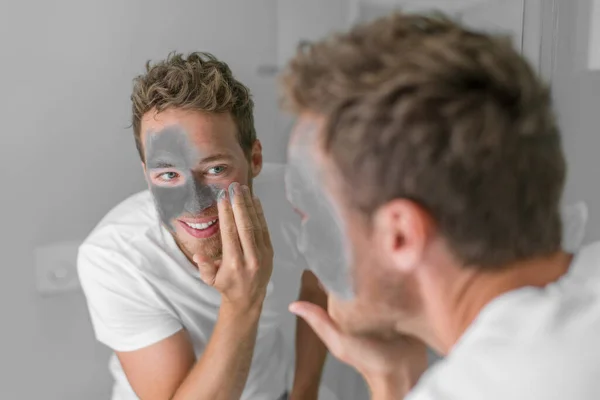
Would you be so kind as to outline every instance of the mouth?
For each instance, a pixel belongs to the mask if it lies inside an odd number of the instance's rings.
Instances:
[[[184,230],[192,236],[196,238],[208,238],[218,233],[219,231],[219,222],[218,217],[212,217],[212,219],[205,218],[200,220],[178,220],[178,223],[182,226]]]

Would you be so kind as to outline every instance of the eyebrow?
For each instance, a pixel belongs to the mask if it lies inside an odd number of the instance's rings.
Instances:
[[[223,153],[219,153],[204,158],[199,161],[199,164],[204,164],[212,162],[221,160],[225,160],[229,161],[233,159],[231,155]]]
[[[176,167],[172,164],[173,163],[158,161],[160,162],[152,163],[152,168],[159,169],[167,169]]]
[[[216,161],[225,160],[229,161],[234,159],[231,155],[223,153],[219,153],[207,157],[202,159],[197,163],[200,165],[205,164]],[[172,162],[158,159],[148,164],[150,169],[170,169],[177,168]]]

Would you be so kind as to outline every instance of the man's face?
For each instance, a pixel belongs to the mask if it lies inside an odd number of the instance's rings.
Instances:
[[[330,293],[329,314],[343,330],[359,335],[393,336],[397,334],[396,327],[398,319],[403,317],[410,308],[410,302],[415,289],[409,283],[410,278],[405,276],[392,266],[388,250],[382,242],[391,240],[388,233],[369,223],[366,217],[351,205],[348,191],[341,187],[342,178],[329,156],[323,152],[317,137],[323,124],[308,117],[301,117],[292,134],[289,147],[289,167],[286,179],[286,187],[289,201],[304,216],[298,248],[307,260],[310,268]]]
[[[290,141],[288,163],[285,179],[286,183],[286,193],[289,201],[302,217],[302,221],[297,245],[299,251],[305,258],[311,271],[316,275],[326,290],[344,299],[350,299],[354,296],[353,284],[349,270],[350,262],[350,248],[345,237],[343,223],[328,194],[324,189],[325,171],[321,166],[319,153],[315,151],[319,128],[318,124],[308,120],[300,120],[295,128]]]
[[[222,250],[216,201],[223,190],[227,190],[230,184],[234,182],[251,186],[252,180],[260,171],[262,160],[260,152],[260,143],[256,143],[249,161],[239,144],[236,125],[229,113],[213,114],[175,109],[170,109],[159,113],[149,112],[142,118],[141,135],[145,155],[144,170],[160,219],[173,235],[181,250],[190,258],[195,254],[199,254],[216,259],[220,258]]]

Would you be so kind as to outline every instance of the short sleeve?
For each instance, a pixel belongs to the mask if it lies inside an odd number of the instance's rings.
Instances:
[[[86,299],[96,339],[116,351],[134,351],[151,345],[169,337],[182,329],[181,323],[160,301],[159,297],[133,263],[117,251],[99,246],[85,243],[79,248],[77,264],[79,279]]]

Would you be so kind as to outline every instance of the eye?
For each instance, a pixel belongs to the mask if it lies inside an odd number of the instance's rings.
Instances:
[[[222,165],[218,165],[220,166],[210,167],[212,168],[208,169],[208,173],[211,175],[219,175],[225,172],[226,170],[226,166]]]
[[[159,175],[158,176],[159,179],[166,182],[170,182],[178,178],[179,176],[177,173],[173,172],[166,172]]]

